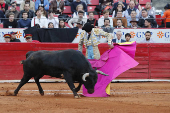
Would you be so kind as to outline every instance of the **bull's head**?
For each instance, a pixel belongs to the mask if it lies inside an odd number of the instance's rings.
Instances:
[[[86,89],[87,89],[89,94],[95,93],[94,92],[94,87],[97,82],[97,77],[98,79],[97,73],[107,76],[109,76],[101,71],[97,70],[92,70],[88,73],[85,73],[82,77],[83,82],[84,80],[84,85]]]

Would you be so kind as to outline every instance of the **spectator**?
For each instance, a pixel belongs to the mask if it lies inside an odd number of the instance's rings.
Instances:
[[[20,11],[23,10],[24,10],[25,4],[29,4],[30,10],[36,11],[35,10],[35,3],[33,1],[29,0],[27,0],[23,1],[20,5]],[[29,14],[28,13],[28,15],[29,15]]]
[[[113,11],[114,10],[116,10],[118,5],[118,4],[122,4],[123,8],[123,12],[124,11],[127,9],[127,5],[124,1],[123,3],[123,0],[119,0],[118,2],[114,3]]]
[[[88,13],[89,17],[90,18],[86,21],[90,23],[92,24],[90,25],[97,26],[98,26],[98,22],[97,19],[94,18],[94,11],[93,13],[92,11]]]
[[[117,25],[117,20],[120,19],[121,19],[122,22],[124,27],[127,27],[127,19],[124,17],[122,17],[122,11],[118,11],[117,13],[117,17],[113,18],[113,27],[116,27]]]
[[[76,10],[77,11],[73,13],[73,18],[77,17],[79,11],[83,11],[83,6],[84,5],[80,4],[78,6],[77,4]],[[86,12],[84,12],[84,14],[83,18],[87,18]]]
[[[131,0],[129,1],[134,1],[135,5],[134,7],[140,11],[142,10],[142,9],[141,5],[136,1],[138,0]],[[129,6],[128,7],[129,9]]]
[[[146,11],[147,9],[148,15],[152,15],[155,19],[155,11],[152,7],[150,2],[147,2],[145,6]],[[142,10],[139,15],[140,18],[142,15]]]
[[[8,5],[6,4],[4,0],[0,0],[0,11],[2,11],[5,15],[5,13],[8,9]]]
[[[5,0],[5,3],[9,6],[11,4],[11,0]]]
[[[132,20],[130,21],[131,25],[127,27],[129,28],[134,28],[135,29],[140,28],[138,25],[138,21],[136,19],[132,19]]]
[[[143,24],[145,24],[144,28],[155,28],[152,26],[151,19],[145,19],[145,23]]]
[[[58,17],[54,17],[54,13],[50,10],[49,12],[48,23],[52,22],[54,26],[54,28],[58,28],[59,22]]]
[[[4,21],[3,26],[3,28],[17,28],[17,22],[18,21],[14,20],[14,13],[10,12],[12,13],[9,13],[9,20]]]
[[[25,38],[27,42],[30,42],[41,43],[37,40],[32,40],[32,35],[31,34],[27,34],[23,37]]]
[[[60,19],[62,20],[59,20],[59,28],[67,28],[65,25],[64,20]]]
[[[99,17],[98,24],[99,28],[100,27],[104,25],[104,20],[105,18],[109,18],[110,20],[110,25],[113,26],[113,22],[112,17],[109,17],[109,10],[105,10],[103,11],[103,15],[100,19]]]
[[[166,27],[169,28],[170,28],[170,4],[167,4],[165,7],[168,9],[165,11],[163,16],[161,17],[163,18],[167,19],[165,20],[166,22]]]
[[[130,1],[129,6],[129,7],[125,12],[125,16],[126,18],[130,18],[130,15],[132,11],[136,11],[137,15],[136,16],[138,19],[139,15],[139,10],[135,8],[135,4],[134,1]]]
[[[145,38],[142,42],[141,40],[141,43],[154,43],[154,42],[151,38],[151,32],[150,31],[146,31],[145,34]]]
[[[123,25],[122,20],[121,19],[117,19],[117,26],[114,27],[117,28],[121,28],[121,29],[125,28]]]
[[[82,4],[83,5],[83,9],[86,13],[87,11],[87,5],[83,2],[81,0],[77,0],[71,4],[71,10],[73,13],[77,11],[76,10],[77,5]]]
[[[75,28],[82,29],[82,28],[84,24],[84,22],[80,20],[77,22],[77,24]]]
[[[121,31],[117,31],[116,34],[117,38],[112,40],[113,43],[118,43],[127,42],[125,40],[121,39],[122,35],[122,32]]]
[[[2,18],[5,18],[3,11],[0,10],[0,23],[1,23],[5,20]]]
[[[148,15],[147,10],[146,9],[142,9],[142,15],[139,19],[139,23],[137,24],[141,27],[144,27],[145,19],[150,19],[152,24],[154,28],[157,28],[157,23],[153,16],[152,15]]]
[[[136,18],[137,13],[135,12],[137,11],[131,11],[130,17],[127,18],[127,20],[128,26],[132,26],[131,25],[130,21],[134,19],[138,21],[140,19]]]
[[[4,34],[4,37],[3,35],[5,42],[9,43],[11,39],[11,34]]]
[[[45,9],[44,10],[44,5],[43,4],[39,4],[38,10],[39,8],[41,11],[42,16],[47,17],[48,19],[48,15]]]
[[[112,18],[116,17],[117,16],[117,12],[121,11],[122,13],[122,17],[125,17],[125,11],[123,11],[123,7],[122,4],[118,4],[117,9],[113,11]]]
[[[68,23],[68,24],[72,29],[73,27],[72,23],[74,23],[74,27],[76,27],[78,20],[82,20],[84,23],[84,25],[87,21],[87,18],[83,18],[84,12],[83,11],[79,11],[78,14],[78,16],[69,20]]]
[[[16,39],[16,34],[18,33],[13,31],[9,34],[11,34],[11,38],[10,42],[22,42],[18,39]]]
[[[35,24],[39,24],[40,26],[40,28],[48,28],[48,25],[47,18],[41,15],[41,11],[39,8],[36,12],[36,14],[37,16],[32,19],[31,23],[31,27],[35,26]]]
[[[90,1],[91,0],[80,0],[86,4],[86,5],[91,4]],[[77,0],[72,0],[75,2]]]
[[[26,17],[28,17],[28,13],[26,11],[22,13],[22,15],[23,19],[20,19],[18,22],[18,28],[27,28],[31,27],[31,20]]]
[[[56,14],[61,14],[64,10],[64,1],[58,0],[53,0],[50,5],[50,10],[54,12]]]
[[[54,28],[54,24],[51,22],[48,23],[48,28]]]
[[[35,5],[35,10],[37,10],[40,4],[42,5],[43,4],[45,10],[48,11],[49,9],[49,1],[47,0],[36,0]]]
[[[27,12],[28,16],[28,18],[32,18],[35,17],[35,14],[33,10],[30,10],[30,4],[26,3],[25,5],[24,3],[24,10],[20,11],[19,18],[22,18],[23,12]]]
[[[106,7],[107,6],[111,6],[113,4],[113,0],[99,0],[99,2],[102,6]]]
[[[125,36],[126,42],[130,42],[131,36],[131,34],[130,33],[126,33]]]
[[[11,8],[8,10],[7,10],[5,14],[6,18],[9,18],[9,13],[12,13],[10,12],[14,13],[14,18],[18,18],[19,13],[20,12],[16,10],[16,4],[17,6],[16,2],[12,2],[11,4]]]
[[[108,33],[113,33],[114,28],[110,26],[110,19],[106,18],[104,20],[104,25],[100,28],[104,29],[102,30]]]

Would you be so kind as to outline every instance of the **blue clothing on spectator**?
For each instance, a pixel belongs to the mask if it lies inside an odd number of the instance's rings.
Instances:
[[[20,19],[18,22],[18,28],[27,28],[31,27],[31,20],[30,19],[24,20],[25,19]]]
[[[3,21],[3,18],[5,18],[4,14],[0,9],[0,23],[4,22]]]
[[[83,5],[83,9],[86,13],[87,11],[87,5],[83,2],[82,1],[78,2],[74,1],[76,2],[72,2],[71,6],[71,10],[73,13],[77,11],[76,10],[77,5],[82,4]]]
[[[44,6],[44,8],[47,12],[49,9],[49,1],[48,0],[44,0],[44,5],[43,3]],[[35,10],[37,10],[39,6],[40,3],[41,5],[41,0],[36,0],[35,5]]]

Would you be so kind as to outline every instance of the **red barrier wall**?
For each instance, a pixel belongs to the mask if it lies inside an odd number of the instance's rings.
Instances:
[[[139,62],[138,66],[125,72],[116,78],[121,79],[156,79],[154,78],[165,79],[170,78],[170,44],[160,44],[156,43],[158,44],[137,44],[137,47],[135,59]],[[0,43],[0,80],[17,80],[21,79],[23,75],[23,71],[22,66],[19,62],[25,59],[25,55],[28,51],[47,50],[56,50],[73,49],[77,50],[78,46],[78,44],[68,43],[36,43],[38,44],[32,43]],[[101,54],[108,49],[108,45],[106,44],[100,44],[99,47]],[[43,77],[46,78],[50,78],[47,76]],[[85,49],[83,51],[85,54]]]

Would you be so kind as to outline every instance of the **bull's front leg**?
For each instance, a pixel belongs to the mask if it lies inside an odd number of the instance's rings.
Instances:
[[[78,87],[75,89],[77,93],[79,91],[82,85],[82,83],[79,83]]]
[[[66,81],[73,93],[75,99],[76,98],[80,98],[80,97],[77,93],[73,82],[72,75],[68,72],[64,72],[64,77]]]

